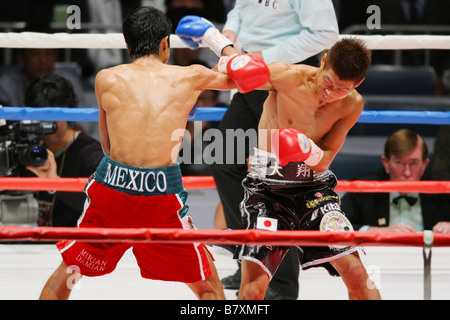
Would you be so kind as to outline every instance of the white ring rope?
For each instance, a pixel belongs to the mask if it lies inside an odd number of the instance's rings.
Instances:
[[[126,45],[122,33],[93,34],[78,34],[58,33],[52,34],[28,32],[24,32],[18,33],[10,32],[8,33],[0,33],[0,47],[9,48],[69,48],[114,49],[125,49]],[[436,35],[372,35],[368,36],[356,35],[340,35],[339,38],[348,37],[354,37],[359,38],[365,41],[369,49],[374,50],[393,50],[422,49],[450,49],[450,36]],[[171,35],[171,48],[187,48],[177,35]]]

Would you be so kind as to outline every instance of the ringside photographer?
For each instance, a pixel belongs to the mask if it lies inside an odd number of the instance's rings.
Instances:
[[[10,121],[0,120],[0,177],[15,177],[28,176],[29,172],[25,166],[33,166],[37,167],[42,165],[47,161],[48,155],[47,149],[43,146],[39,137],[43,135],[55,133],[57,129],[56,122],[20,121]],[[0,190],[0,225],[36,225],[39,215],[39,206],[37,201],[34,196],[32,191],[8,190]]]
[[[40,165],[25,165],[25,168],[39,177],[44,178],[69,177],[89,177],[95,170],[104,155],[99,142],[86,134],[76,129],[74,123],[65,121],[56,121],[56,132],[39,136],[48,154],[46,161]],[[35,197],[39,204],[39,220],[37,224],[41,226],[60,226],[69,227],[76,226],[78,219],[82,213],[86,195],[82,192],[41,191],[36,193]],[[30,85],[25,96],[25,105],[31,107],[77,107],[78,100],[71,83],[67,79],[51,73],[42,77]]]

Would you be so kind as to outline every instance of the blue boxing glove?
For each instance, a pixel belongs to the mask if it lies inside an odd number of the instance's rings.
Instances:
[[[223,49],[228,46],[233,45],[233,43],[227,38],[221,34],[219,30],[215,28],[213,24],[204,18],[198,16],[188,15],[181,19],[177,27],[175,32],[188,47],[193,50],[198,49],[201,44],[203,44],[208,47],[220,57]]]
[[[175,32],[180,38],[189,48],[193,50],[198,49],[201,42],[203,36],[208,29],[214,27],[210,22],[197,16],[189,15],[184,17],[180,20]]]

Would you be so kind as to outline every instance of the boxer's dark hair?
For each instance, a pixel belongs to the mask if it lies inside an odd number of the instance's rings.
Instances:
[[[348,81],[352,81],[355,83],[359,83],[366,75],[369,69],[371,62],[371,51],[367,48],[365,43],[363,40],[355,38],[343,38],[334,44],[328,52],[326,57],[325,68],[330,67],[339,78],[341,80]]]
[[[158,55],[160,44],[163,38],[171,35],[172,24],[168,17],[161,11],[155,8],[148,6],[135,9],[128,14],[123,23],[123,34],[131,56],[134,59],[149,55]]]

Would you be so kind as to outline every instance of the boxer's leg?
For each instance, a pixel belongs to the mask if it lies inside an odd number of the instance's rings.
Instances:
[[[241,266],[242,277],[241,284],[238,297],[238,300],[263,300],[269,283],[269,276],[257,263],[247,260],[243,260]]]
[[[211,272],[211,276],[204,280],[193,283],[187,283],[188,287],[193,291],[200,300],[225,300],[225,296],[223,290],[222,282],[220,280],[212,258],[208,250],[204,248],[209,263]]]
[[[66,300],[68,299],[75,284],[80,280],[82,276],[74,270],[70,269],[63,261],[60,265],[50,277],[46,283],[42,291],[39,300]]]
[[[378,290],[370,279],[359,257],[358,253],[355,252],[330,262],[342,278],[348,290],[349,299],[368,300],[377,300],[381,299],[380,294]]]

